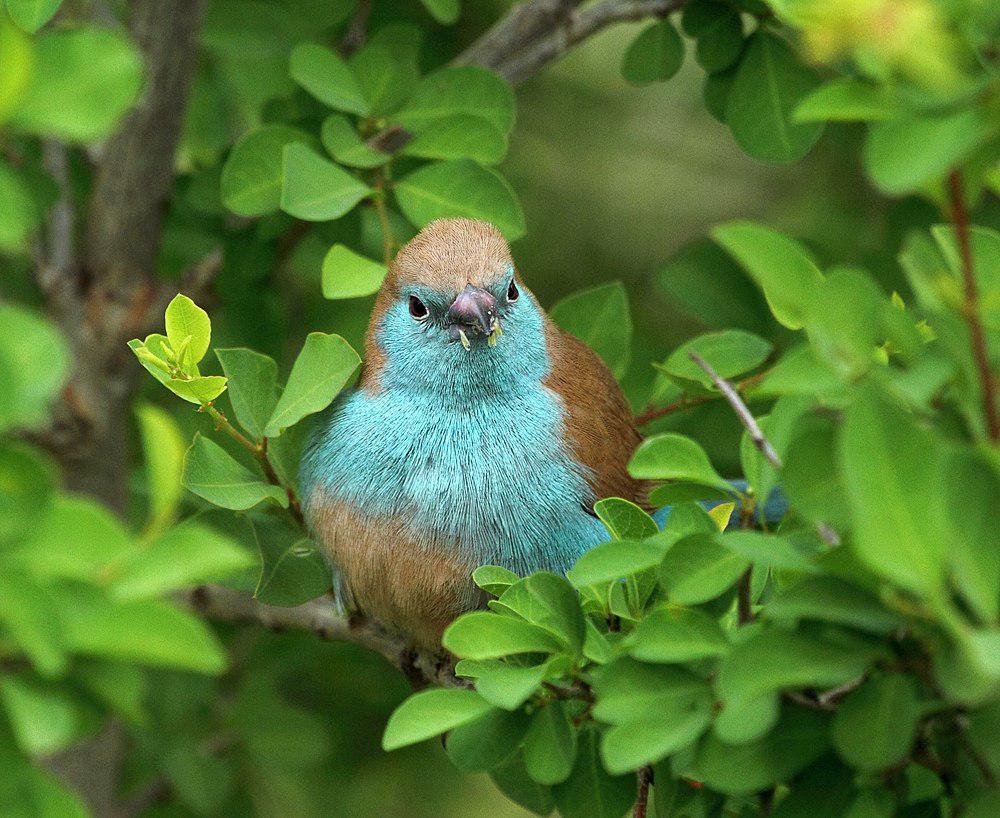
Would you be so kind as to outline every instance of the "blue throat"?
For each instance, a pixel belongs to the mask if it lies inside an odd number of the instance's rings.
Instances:
[[[376,337],[385,354],[377,393],[356,390],[340,397],[321,417],[306,448],[301,469],[302,494],[308,500],[318,487],[326,497],[351,504],[368,516],[405,521],[415,541],[427,547],[450,549],[472,566],[497,563],[522,575],[539,570],[566,571],[583,552],[608,538],[602,524],[586,510],[592,500],[584,468],[572,460],[563,443],[563,412],[559,399],[541,384],[549,369],[542,313],[527,293],[503,317],[504,334],[492,349],[480,338],[467,353],[459,343],[445,343],[438,327],[418,324],[409,316],[404,298],[385,313]]]

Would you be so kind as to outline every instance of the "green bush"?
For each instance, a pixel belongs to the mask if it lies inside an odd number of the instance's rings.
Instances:
[[[379,11],[367,23],[351,2],[209,2],[166,193],[167,221],[152,220],[152,270],[111,259],[107,210],[127,200],[103,196],[113,180],[101,159],[136,122],[135,101],[158,88],[151,55],[121,31],[89,21],[81,3],[7,1],[0,25],[0,266],[10,277],[0,309],[0,804],[5,815],[81,815],[92,809],[44,761],[113,724],[127,735],[132,757],[116,779],[135,813],[329,815],[321,767],[334,753],[317,710],[287,692],[279,666],[299,637],[276,637],[263,648],[246,641],[249,619],[359,641],[401,662],[392,638],[338,617],[325,597],[331,578],[302,521],[295,476],[304,426],[353,381],[361,360],[344,336],[309,332],[284,378],[275,357],[240,346],[213,347],[211,317],[179,288],[207,297],[202,280],[220,274],[216,334],[239,344],[234,328],[268,314],[268,295],[248,296],[274,265],[304,272],[310,290],[337,301],[376,293],[396,248],[433,218],[462,215],[493,221],[512,242],[529,231],[517,194],[500,170],[516,113],[512,86],[565,47],[559,25],[582,38],[612,20],[650,17],[621,57],[622,76],[637,86],[672,79],[690,47],[705,77],[704,105],[749,157],[782,164],[804,158],[831,122],[832,136],[882,195],[905,198],[872,258],[897,260],[869,268],[859,250],[838,258],[754,220],[724,222],[660,277],[672,297],[713,331],[693,334],[644,377],[634,375],[648,337],[634,330],[625,287],[616,282],[582,290],[552,306],[552,318],[592,346],[626,386],[649,435],[629,463],[633,476],[658,482],[652,502],[673,507],[662,531],[643,509],[616,497],[596,504],[609,536],[562,577],[481,566],[472,577],[491,597],[488,609],[462,615],[443,636],[455,668],[416,665],[440,685],[413,694],[390,715],[381,744],[388,751],[443,735],[447,756],[462,773],[486,772],[505,796],[533,813],[567,818],[706,815],[991,816],[1000,812],[1000,554],[1000,423],[996,389],[1000,342],[1000,151],[999,12],[982,3],[923,0],[759,0],[566,4],[569,23],[542,15],[538,37],[499,57],[476,40],[459,65],[448,63],[464,39],[440,33],[461,15],[457,1]],[[131,505],[114,503],[74,446],[132,400],[137,362],[196,413],[175,415],[150,400],[133,409],[143,457]],[[739,489],[724,478],[683,417],[716,406],[741,424]],[[344,335],[355,339],[368,303],[345,315]],[[103,456],[124,447],[125,428],[111,426]],[[263,346],[282,360],[285,337],[263,334]],[[779,521],[764,517],[778,492],[788,499]],[[315,661],[295,656],[303,672],[324,679]],[[760,292],[770,313],[753,312]]]

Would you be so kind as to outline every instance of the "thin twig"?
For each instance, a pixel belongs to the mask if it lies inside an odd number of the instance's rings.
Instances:
[[[969,215],[965,206],[961,174],[956,168],[949,175],[950,205],[960,254],[964,288],[963,314],[970,331],[973,356],[981,385],[983,411],[990,441],[1000,442],[1000,420],[996,400],[996,382],[991,369],[986,339],[980,316],[978,290],[974,272],[974,264],[969,229]]]
[[[340,43],[340,51],[343,57],[349,56],[363,46],[367,39],[367,27],[372,9],[372,0],[358,0],[354,14],[349,22],[344,35]]]
[[[638,770],[637,775],[637,797],[632,818],[646,818],[648,806],[649,791],[653,776],[653,772],[651,767],[647,765]]]
[[[633,421],[636,426],[642,426],[662,417],[678,411],[691,409],[717,400],[723,396],[711,394],[691,397],[685,397],[661,407],[649,407],[642,413],[636,416]],[[734,387],[739,393],[751,388],[761,382],[768,373],[762,372],[736,383]]]
[[[386,200],[387,179],[384,172],[380,170],[376,183],[376,193],[373,198],[380,225],[383,242],[383,258],[386,268],[390,265],[396,245],[395,237],[392,232]]]

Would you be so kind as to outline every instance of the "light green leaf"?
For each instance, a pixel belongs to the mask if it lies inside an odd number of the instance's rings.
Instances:
[[[665,17],[645,28],[630,44],[623,57],[621,68],[622,75],[630,83],[640,86],[659,81],[670,80],[679,70],[684,60],[684,46],[679,34],[668,18]]]
[[[308,335],[306,341],[295,362],[284,390],[264,430],[266,437],[274,437],[306,416],[320,411],[328,406],[334,398],[351,380],[360,365],[360,358],[350,345],[340,336],[314,332]]]
[[[732,487],[715,470],[703,449],[694,441],[687,437],[674,433],[665,433],[648,438],[643,442],[632,457],[628,465],[629,473],[637,479],[676,480],[714,487],[726,491],[732,491]]]
[[[806,573],[817,573],[819,570],[815,562],[807,557],[803,552],[795,547],[793,540],[777,535],[760,532],[739,530],[717,535],[716,541],[729,550],[744,557],[755,565],[768,568],[773,568]]]
[[[245,348],[227,348],[214,350],[227,379],[229,398],[236,418],[245,431],[257,442],[264,438],[264,428],[277,403],[277,365],[270,357]]]
[[[498,597],[512,585],[520,579],[517,574],[499,566],[482,566],[473,571],[472,578],[476,585],[494,596]]]
[[[79,740],[85,732],[96,727],[99,722],[96,712],[88,709],[73,696],[70,689],[51,683],[44,683],[19,675],[9,673],[0,678],[0,699],[15,737],[22,750],[30,756],[46,756],[51,755]]]
[[[601,752],[605,767],[611,775],[629,772],[673,754],[692,745],[710,725],[712,717],[712,698],[707,693],[693,697],[653,717],[611,727],[602,735]]]
[[[190,337],[183,360],[177,360],[178,366],[184,367],[198,364],[204,357],[210,345],[211,335],[211,324],[208,314],[187,296],[178,293],[168,305],[165,314],[165,324],[167,337],[175,352],[180,350],[186,338]]]
[[[648,665],[629,658],[621,658],[595,672],[593,687],[596,698],[593,714],[596,719],[611,724],[622,725],[656,717],[666,711],[678,709],[694,698],[711,697],[711,690],[706,682],[689,672],[678,668]]]
[[[13,426],[35,428],[46,421],[50,402],[61,387],[69,374],[69,351],[64,339],[51,323],[22,307],[0,302],[0,385],[0,430],[5,430]]]
[[[353,73],[346,63],[331,50],[314,43],[300,43],[292,49],[289,65],[289,71],[292,78],[315,98],[334,109],[362,116],[369,114],[369,107]]]
[[[844,760],[853,767],[869,772],[877,772],[897,765],[906,758],[916,735],[917,726],[921,713],[913,680],[899,673],[871,678],[840,703],[831,725],[831,734],[834,747]]]
[[[263,478],[252,472],[233,458],[217,444],[197,433],[185,457],[184,472],[184,485],[192,492],[213,504],[233,510],[247,510],[266,500],[272,500],[283,508],[287,507],[288,499],[284,491],[278,487],[265,482]]]
[[[823,129],[822,123],[795,123],[791,117],[799,103],[818,83],[818,77],[813,70],[803,65],[792,53],[785,41],[762,28],[749,38],[748,45],[739,63],[727,103],[726,119],[738,144],[751,156],[760,160],[774,162],[793,162],[805,156],[818,139]]]
[[[484,611],[479,611],[462,615],[445,630],[441,644],[454,654],[462,658],[482,660],[523,653],[557,653],[564,648],[557,638],[544,628],[515,618]]]
[[[152,598],[200,583],[224,579],[254,565],[256,561],[247,550],[226,536],[207,526],[188,521],[171,529],[145,549],[134,553],[116,569],[117,576],[111,586],[113,596],[122,601]]]
[[[33,34],[43,27],[57,12],[63,0],[6,0],[7,10],[12,20],[21,28],[28,32]]]
[[[583,553],[567,574],[567,578],[577,589],[609,582],[638,573],[658,565],[672,542],[660,536],[655,536],[642,540],[616,540],[598,545]]]
[[[377,42],[370,42],[349,57],[349,65],[368,104],[370,115],[376,118],[382,118],[397,110],[409,97],[419,81],[419,72],[416,62],[409,53],[392,45]]]
[[[740,330],[726,330],[696,337],[679,347],[668,357],[663,366],[668,373],[676,377],[699,382],[706,387],[713,388],[711,377],[691,359],[690,352],[696,352],[723,378],[732,378],[756,368],[766,360],[773,348],[772,344],[759,336]]]
[[[941,116],[908,115],[875,124],[869,131],[863,154],[865,167],[874,184],[889,195],[900,195],[916,191],[922,186],[939,179],[981,145],[993,133],[993,126],[977,106]]]
[[[226,390],[227,380],[224,376],[199,376],[187,379],[169,378],[163,384],[176,395],[192,403],[202,405],[209,403],[217,398]]]
[[[173,523],[183,491],[182,481],[183,465],[186,444],[176,423],[170,415],[159,407],[148,403],[142,403],[136,409],[146,468],[149,505],[146,534],[154,537]]]
[[[324,120],[321,129],[322,144],[329,154],[340,163],[350,167],[365,168],[376,168],[392,160],[392,155],[368,146],[360,137],[352,124],[344,116],[333,114]]]
[[[308,143],[311,139],[305,132],[283,125],[265,125],[244,135],[232,149],[222,169],[220,192],[222,200],[227,208],[238,215],[250,217],[266,215],[277,211],[280,205],[283,170],[283,151],[287,145],[295,143]]]
[[[511,585],[499,598],[499,603],[506,608],[515,612],[529,622],[544,628],[559,639],[573,655],[580,655],[584,640],[584,618],[576,592],[564,577],[542,571],[533,574]]]
[[[461,9],[459,0],[420,0],[436,21],[444,25],[451,25],[457,22],[460,15]]]
[[[535,666],[526,667],[507,663],[497,660],[478,661],[463,659],[456,666],[456,675],[473,679],[477,691],[492,704],[507,710],[516,710],[536,691],[547,676],[554,660]]]
[[[525,736],[523,749],[525,766],[530,777],[542,785],[554,785],[562,782],[570,775],[575,761],[577,748],[576,732],[562,703],[556,700],[541,708],[535,713]]]
[[[388,751],[420,742],[475,720],[490,710],[490,704],[473,691],[457,689],[433,689],[417,693],[409,697],[394,711],[387,724],[382,741],[382,748]]]
[[[514,120],[514,96],[511,87],[497,75],[485,69],[475,66],[453,66],[436,71],[423,79],[408,103],[392,118],[412,132],[419,133],[425,130],[436,120],[458,114],[469,114],[486,119],[498,130],[505,135],[512,131]]]
[[[18,540],[37,526],[37,518],[47,512],[57,481],[57,468],[55,463],[36,449],[20,441],[13,440],[0,442],[0,486],[4,487],[0,495],[0,550],[4,543]],[[32,509],[32,514],[25,514],[24,509]]]
[[[35,196],[26,178],[19,172],[5,164],[0,163],[0,209],[0,251],[12,254],[23,254],[28,248],[28,240],[32,232],[40,226],[44,210]],[[0,38],[6,29],[0,28]],[[1,39],[0,47],[4,47]]]
[[[138,49],[123,35],[104,27],[85,26],[44,32],[34,40],[34,65],[24,94],[11,116],[11,123],[21,129],[37,135],[75,142],[89,142],[107,136],[137,98],[142,84],[143,68]]]
[[[29,659],[41,675],[50,678],[64,673],[67,665],[67,659],[63,649],[57,609],[46,586],[32,578],[27,571],[7,566],[0,573],[0,624],[13,642]]]
[[[722,656],[728,652],[730,644],[716,620],[699,610],[673,607],[653,610],[641,620],[627,641],[629,654],[640,661],[667,663],[680,663]]]
[[[490,121],[479,116],[461,113],[429,122],[425,129],[402,147],[400,153],[404,155],[427,159],[439,159],[443,160],[467,158],[484,165],[495,165],[502,160],[507,151],[507,138]]]
[[[751,564],[746,558],[719,545],[714,534],[692,534],[676,542],[666,555],[659,569],[660,583],[671,602],[681,605],[692,605],[706,602],[717,597],[733,585]]]
[[[377,293],[388,271],[385,265],[371,260],[355,252],[343,244],[334,244],[324,258],[322,266],[322,290],[324,298],[333,299],[342,299],[366,296]]]
[[[556,324],[588,345],[599,355],[618,380],[622,379],[627,371],[631,355],[631,344],[633,328],[627,294],[622,284],[617,281],[568,295],[555,304],[549,312],[550,317]]]
[[[875,597],[857,586],[833,577],[814,577],[804,579],[779,589],[775,595],[763,609],[763,616],[775,619],[808,619],[840,624],[878,634],[887,634],[903,626],[904,620],[902,616],[885,608]]]
[[[626,539],[644,539],[657,533],[659,529],[656,523],[650,515],[637,505],[627,500],[619,498],[606,498],[595,503],[593,510],[613,538],[621,540]]]
[[[372,194],[372,190],[353,176],[334,164],[326,160],[307,146],[295,142],[284,146],[280,208],[288,214],[307,221],[326,221],[339,218],[347,213],[361,200]]]
[[[468,159],[458,159],[429,164],[412,172],[398,181],[394,189],[399,207],[408,220],[417,227],[421,227],[438,218],[464,217],[491,222],[510,240],[518,239],[525,231],[524,215],[513,189],[500,175]]]
[[[806,319],[806,312],[814,291],[823,281],[823,275],[811,257],[798,242],[771,229],[748,221],[734,221],[713,228],[712,236],[750,275],[762,289],[773,313],[779,322],[790,329],[800,329]]]
[[[856,380],[874,365],[874,348],[880,337],[880,314],[885,306],[885,298],[868,273],[848,268],[831,270],[828,276],[816,289],[807,310],[806,326],[813,349],[846,379]]]
[[[852,77],[839,77],[825,83],[804,97],[794,111],[793,120],[798,123],[833,121],[879,121],[895,116],[897,104],[885,86],[875,85]]]

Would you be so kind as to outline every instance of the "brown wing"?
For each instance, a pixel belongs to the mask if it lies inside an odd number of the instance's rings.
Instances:
[[[567,442],[574,457],[590,471],[589,483],[595,500],[610,497],[621,497],[645,506],[648,485],[629,476],[626,464],[642,439],[634,425],[630,408],[618,384],[604,362],[586,345],[548,320],[546,331],[551,370],[544,383],[561,397],[565,408]]]

